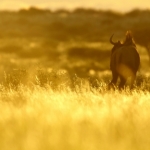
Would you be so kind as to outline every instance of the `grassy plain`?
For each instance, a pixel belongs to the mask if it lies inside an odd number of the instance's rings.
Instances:
[[[143,11],[135,10],[126,14],[121,14],[113,12],[106,12],[91,10],[78,9],[73,12],[62,10],[54,12],[32,8],[29,10],[21,10],[18,12],[0,12],[1,21],[0,26],[0,117],[0,149],[5,150],[87,150],[128,150],[150,150],[150,90],[149,59],[148,52],[149,40],[148,34],[150,30],[149,11]],[[109,38],[113,32],[115,35],[114,40],[123,39],[125,32],[129,29],[133,30],[137,44],[137,48],[140,54],[141,60],[141,64],[136,81],[134,90],[130,91],[128,88],[122,91],[114,90],[108,90],[107,85],[111,79],[111,73],[109,69],[110,51],[112,46],[109,42]]]
[[[58,150],[62,149],[67,150],[77,149],[86,150],[96,150],[100,149],[107,150],[119,149],[124,150],[148,150],[150,147],[150,121],[150,111],[149,74],[142,76],[138,76],[139,85],[132,91],[128,89],[121,91],[116,90],[112,91],[107,89],[107,84],[111,78],[109,70],[98,72],[97,79],[94,75],[92,82],[89,78],[81,78],[77,76],[70,77],[69,73],[64,70],[56,70],[38,65],[39,60],[33,60],[29,59],[21,60],[15,56],[9,56],[7,55],[2,57],[1,62],[3,61],[2,70],[7,70],[3,67],[8,65],[8,70],[2,73],[2,80],[0,88],[0,108],[1,112],[0,119],[0,149],[7,150],[11,149],[14,150],[38,150],[49,149]],[[92,71],[91,75],[96,74],[96,71]],[[6,58],[11,61],[6,63]]]
[[[85,86],[81,87],[76,86],[76,90],[73,91],[66,87],[62,87],[55,91],[50,87],[43,88],[38,86],[29,87],[21,86],[17,90],[9,89],[1,89],[0,96],[0,107],[1,111],[0,120],[0,149],[7,150],[11,149],[14,150],[38,150],[49,149],[58,150],[62,149],[67,150],[77,149],[86,150],[96,150],[100,149],[113,150],[117,149],[126,150],[126,149],[133,150],[148,150],[150,147],[150,121],[149,123],[150,117],[150,95],[149,91],[144,91],[141,89],[136,89],[131,92],[127,89],[126,91],[108,91],[105,83],[101,83],[101,86],[97,89]]]

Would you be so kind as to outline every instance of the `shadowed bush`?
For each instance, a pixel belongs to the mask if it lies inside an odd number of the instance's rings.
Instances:
[[[91,59],[95,61],[100,61],[104,59],[107,59],[110,55],[110,51],[106,50],[101,50],[97,48],[81,47],[73,47],[69,49],[67,53],[68,55],[68,57],[73,58],[79,57],[77,58]]]
[[[23,51],[23,47],[20,46],[16,44],[11,45],[13,44],[9,45],[8,45],[0,48],[0,52],[3,53],[15,53],[15,54],[19,53]]]

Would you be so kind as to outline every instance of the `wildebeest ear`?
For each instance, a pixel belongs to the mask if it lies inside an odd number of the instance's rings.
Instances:
[[[132,35],[131,31],[127,31],[126,34],[126,39],[132,39]]]
[[[129,33],[129,31],[126,31],[126,35],[130,34]]]

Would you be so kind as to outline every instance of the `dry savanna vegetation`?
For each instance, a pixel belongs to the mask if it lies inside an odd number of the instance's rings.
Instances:
[[[62,10],[53,11],[47,10],[41,10],[33,7],[28,10],[21,10],[16,12],[4,11],[0,11],[0,111],[0,149],[5,150],[66,150],[114,150],[118,149],[123,150],[150,150],[150,145],[150,74],[149,64],[150,32],[150,10],[136,10],[123,14],[117,12],[78,8],[72,11]],[[109,42],[110,36],[114,33],[114,41],[120,40],[124,41],[126,30],[131,30],[139,52],[141,60],[141,64],[137,76],[134,89],[130,90],[128,87],[120,92],[117,88],[114,90],[108,90],[108,84],[111,79],[111,73],[109,68],[110,54],[112,46]]]

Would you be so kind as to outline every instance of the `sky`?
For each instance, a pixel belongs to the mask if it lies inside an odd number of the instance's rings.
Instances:
[[[86,8],[90,8],[106,10],[111,10],[121,12],[126,12],[130,11],[134,9],[150,9],[150,1],[148,0],[109,0],[0,0],[0,10],[18,10],[22,8],[28,9],[29,7],[33,6],[39,8],[55,10],[60,9],[67,9],[72,10],[76,8],[82,7]]]

